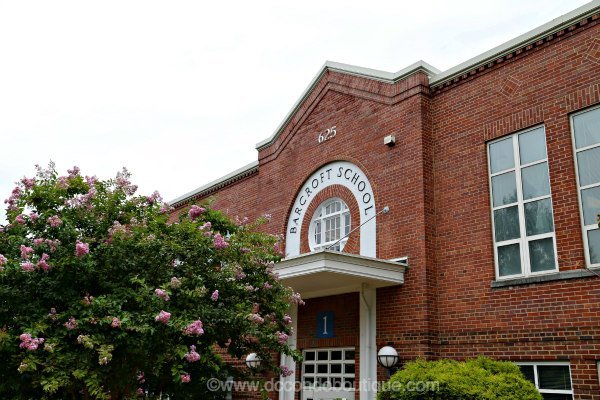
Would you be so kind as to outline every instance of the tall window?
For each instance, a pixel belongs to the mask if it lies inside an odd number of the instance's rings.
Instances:
[[[507,278],[547,273],[557,270],[554,226],[544,127],[538,127],[489,143],[488,150],[491,195],[496,272],[498,278]]]
[[[573,391],[571,381],[570,367],[568,362],[550,363],[533,363],[518,363],[522,373],[529,380],[537,387],[544,399],[553,400],[573,400]]]
[[[600,267],[600,229],[598,229],[598,214],[600,214],[600,107],[595,108],[572,116],[572,127],[574,138],[575,156],[581,215],[585,248],[585,254],[587,265],[591,267]]]
[[[348,206],[341,199],[335,198],[327,200],[320,205],[314,213],[309,231],[309,242],[311,250],[314,251],[330,247],[333,250],[341,251],[348,239],[346,236],[350,231],[350,212]]]

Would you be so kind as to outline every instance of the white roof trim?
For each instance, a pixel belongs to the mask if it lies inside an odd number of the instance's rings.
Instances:
[[[255,148],[259,151],[273,143],[310,93],[318,81],[328,70],[350,74],[389,83],[393,83],[410,75],[419,70],[425,71],[430,76],[430,85],[435,86],[453,78],[503,55],[511,52],[529,43],[533,43],[547,35],[560,30],[577,20],[595,13],[600,7],[600,0],[594,0],[545,24],[464,62],[443,72],[421,60],[395,73],[328,61],[323,66],[270,137],[258,143]]]
[[[430,79],[430,85],[435,86],[478,66],[484,64],[513,51],[530,43],[534,43],[541,38],[558,31],[578,20],[593,14],[598,11],[600,4],[600,0],[595,0],[580,7],[534,29],[464,62],[443,72],[438,74]]]
[[[227,184],[227,181],[234,180],[242,175],[252,172],[253,169],[258,169],[259,161],[255,161],[251,163],[209,183],[198,188],[175,199],[168,202],[171,206],[195,196],[203,192],[208,191],[220,185]]]
[[[327,61],[315,76],[280,124],[270,137],[256,144],[256,149],[261,150],[273,143],[293,116],[298,110],[321,78],[328,70],[363,77],[388,83],[393,83],[410,75],[418,71],[423,71],[432,76],[441,72],[438,69],[421,60],[395,73],[388,72],[367,68],[340,63]]]

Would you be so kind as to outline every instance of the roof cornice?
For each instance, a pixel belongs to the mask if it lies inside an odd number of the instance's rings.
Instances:
[[[595,0],[572,11],[550,21],[534,29],[504,43],[430,78],[430,86],[433,88],[439,86],[460,76],[503,57],[507,56],[515,51],[528,46],[555,34],[560,31],[579,21],[587,18],[600,11],[600,0]]]
[[[176,208],[196,199],[207,195],[223,187],[247,177],[258,172],[258,160],[251,163],[209,183],[177,198],[168,202],[169,205]]]

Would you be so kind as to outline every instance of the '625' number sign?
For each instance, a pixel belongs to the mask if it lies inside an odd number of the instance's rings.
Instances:
[[[322,143],[335,137],[336,135],[336,125],[332,127],[327,129],[323,132],[319,133],[318,138],[318,143]]]

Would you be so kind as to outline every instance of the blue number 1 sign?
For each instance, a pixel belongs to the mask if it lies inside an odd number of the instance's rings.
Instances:
[[[326,312],[321,312],[317,314],[317,327],[316,338],[330,338],[334,337],[334,314],[330,310]]]

